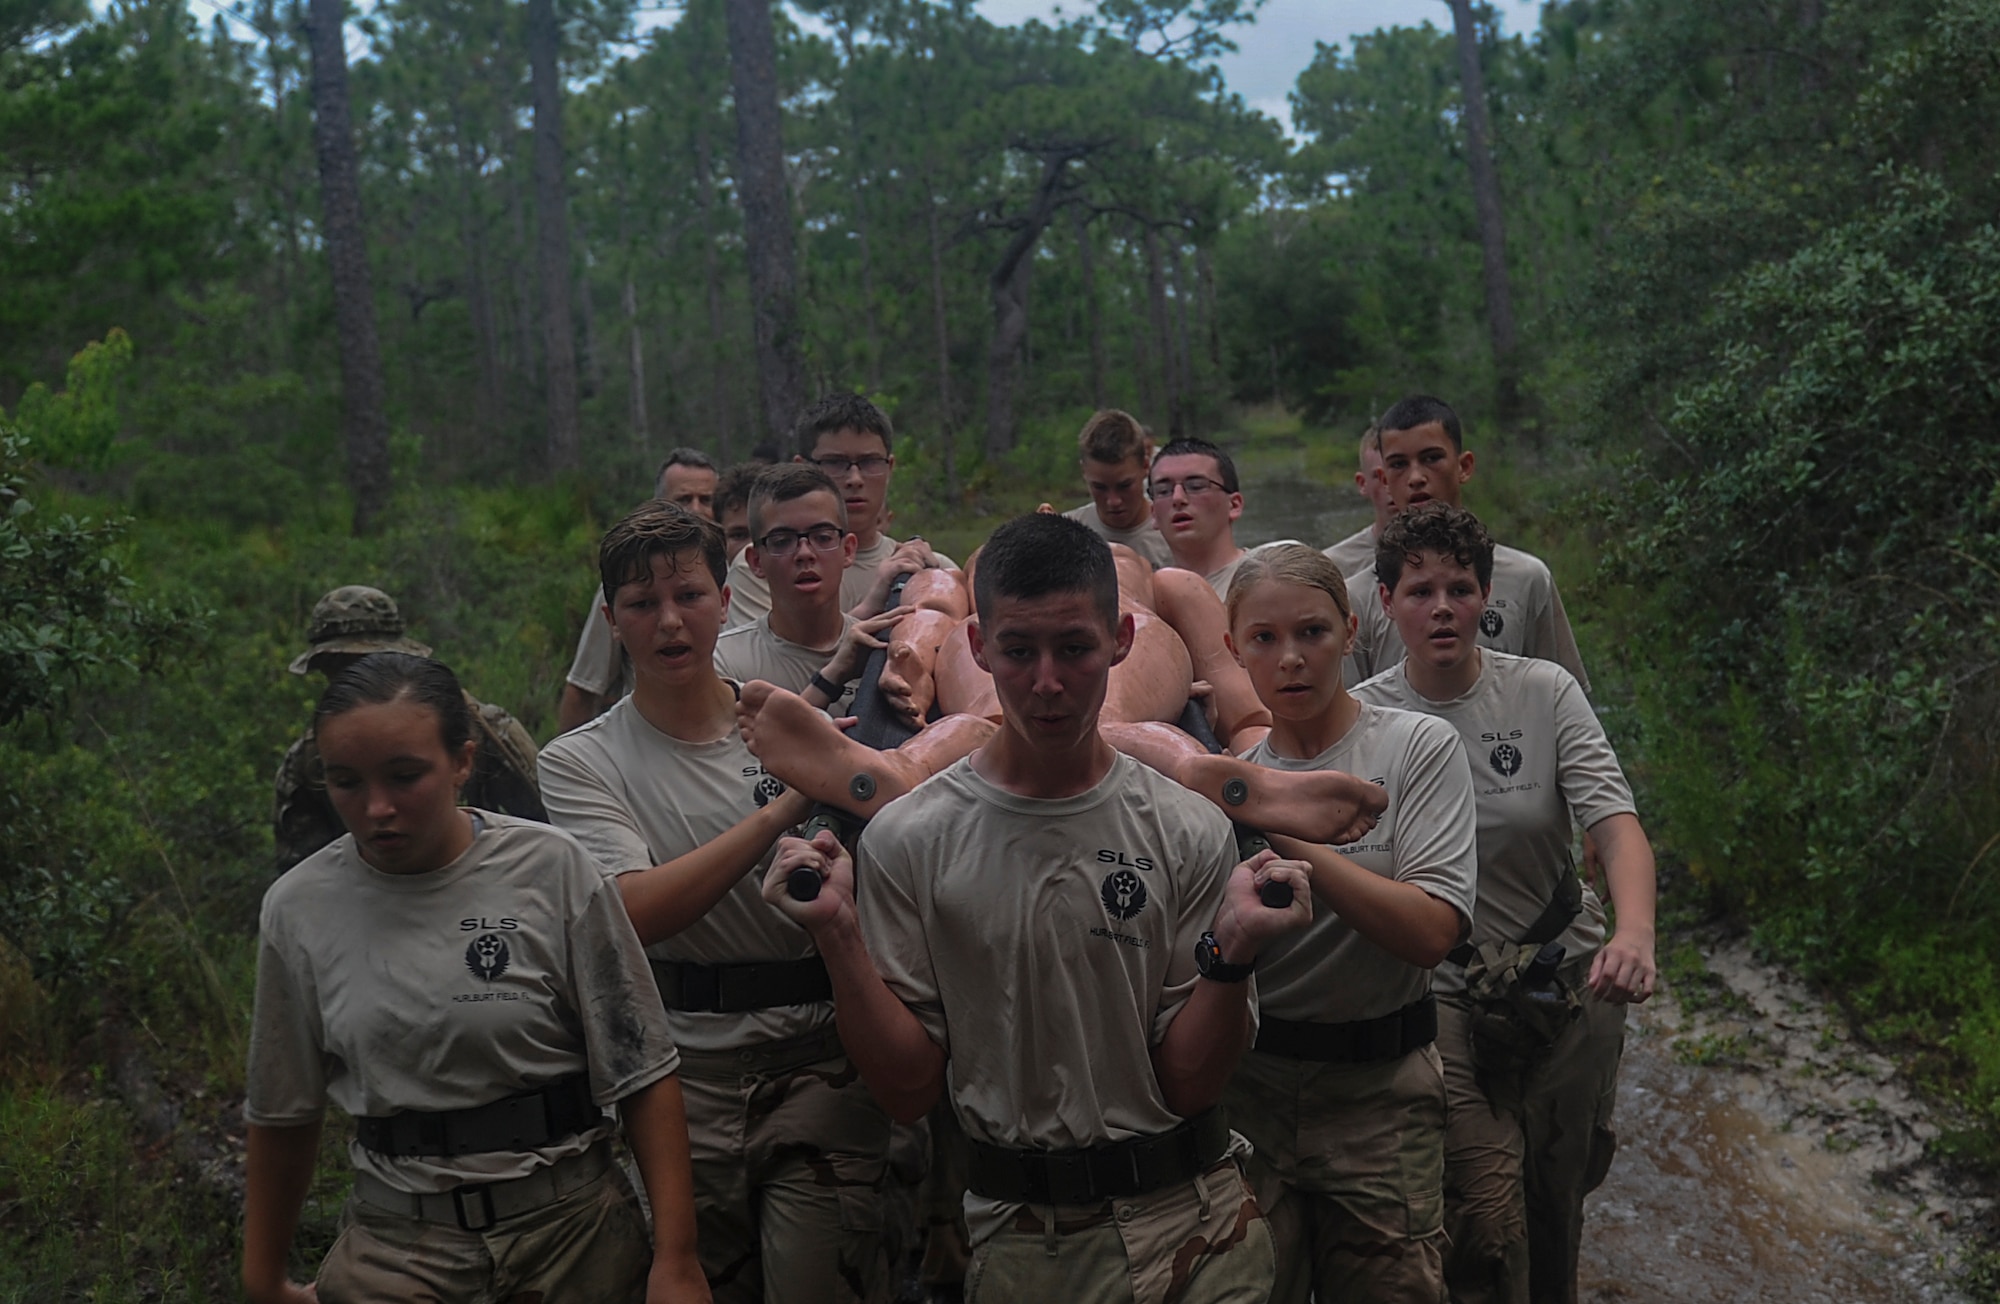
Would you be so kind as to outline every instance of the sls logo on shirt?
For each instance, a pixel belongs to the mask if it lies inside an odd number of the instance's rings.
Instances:
[[[762,808],[772,801],[784,795],[787,790],[785,784],[774,776],[765,773],[759,780],[753,790],[753,798],[757,807]]]
[[[1482,634],[1488,638],[1498,638],[1505,627],[1504,617],[1497,611],[1490,607],[1481,614],[1479,621],[1479,627]]]
[[[1489,757],[1489,763],[1493,769],[1504,778],[1510,778],[1520,771],[1524,761],[1523,753],[1510,743],[1503,742],[1494,747]]]
[[[1138,915],[1147,903],[1148,893],[1141,879],[1133,871],[1121,869],[1110,874],[1103,880],[1100,893],[1105,910],[1115,921],[1124,922]]]
[[[510,964],[510,952],[506,941],[496,933],[486,933],[477,937],[468,945],[465,955],[466,964],[474,975],[490,982],[504,974]]]

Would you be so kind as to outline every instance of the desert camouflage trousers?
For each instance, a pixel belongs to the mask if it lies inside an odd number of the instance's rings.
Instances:
[[[1626,1013],[1624,1006],[1601,1002],[1584,987],[1585,959],[1564,968],[1563,976],[1579,994],[1584,1012],[1526,1079],[1520,1114],[1495,1110],[1479,1083],[1471,1052],[1469,1007],[1462,996],[1439,996],[1439,1050],[1443,1058],[1447,1093],[1446,1172],[1447,1283],[1456,1304],[1574,1304],[1585,1196],[1604,1181],[1617,1146],[1611,1125]]]
[[[1274,1277],[1270,1233],[1234,1158],[1224,1160],[1194,1180],[1140,1195],[1089,1206],[1022,1206],[1008,1225],[975,1247],[966,1282],[966,1304],[1057,1304],[1068,1301],[1114,1304],[1266,1304]]]
[[[385,1211],[358,1199],[349,1200],[342,1233],[324,1259],[316,1285],[321,1304],[456,1304],[474,1300],[508,1304],[641,1304],[652,1259],[649,1228],[624,1172],[614,1166],[601,1178],[542,1207],[475,1232]]]
[[[1425,1047],[1384,1063],[1321,1064],[1254,1052],[1246,1053],[1223,1099],[1232,1126],[1255,1146],[1246,1165],[1252,1188],[1270,1224],[1278,1265],[1272,1304],[1303,1304],[1315,1294],[1320,1301],[1368,1300],[1376,1304],[1440,1304],[1445,1299],[1443,1209],[1445,1157],[1445,1090],[1442,1067],[1434,1047]]]
[[[717,1304],[872,1304],[889,1298],[893,1287],[884,1244],[884,1200],[891,1121],[871,1097],[831,1031],[734,1051],[682,1051],[680,1074],[688,1115],[700,1259]]]

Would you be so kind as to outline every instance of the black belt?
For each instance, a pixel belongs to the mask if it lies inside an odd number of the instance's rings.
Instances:
[[[1557,880],[1550,899],[1517,944],[1528,946],[1540,946],[1561,936],[1582,910],[1582,883],[1572,868],[1566,867]],[[1446,961],[1464,967],[1476,954],[1478,949],[1468,940],[1459,944],[1446,957]]]
[[[814,956],[794,961],[716,965],[654,960],[651,965],[663,1002],[668,1010],[711,1013],[739,1013],[779,1006],[808,1004],[832,999],[832,984],[822,959]]]
[[[968,1139],[970,1155],[967,1179],[969,1190],[988,1199],[1041,1204],[1074,1205],[1145,1193],[1193,1179],[1223,1157],[1231,1144],[1228,1124],[1220,1109],[1209,1109],[1165,1133],[1094,1147],[1063,1151],[1010,1149]]]
[[[537,1149],[594,1127],[602,1121],[603,1112],[592,1098],[588,1074],[578,1073],[538,1088],[474,1107],[445,1111],[404,1111],[386,1116],[356,1117],[357,1138],[367,1150],[393,1157],[422,1156],[456,1156],[478,1153]]]
[[[1392,1061],[1433,1042],[1437,1035],[1436,997],[1429,995],[1387,1015],[1338,1023],[1318,1023],[1262,1017],[1254,1046],[1255,1051],[1298,1060],[1350,1064]]]

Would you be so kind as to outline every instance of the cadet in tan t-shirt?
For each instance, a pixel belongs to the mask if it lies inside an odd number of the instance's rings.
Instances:
[[[1092,500],[1065,513],[1110,543],[1128,546],[1155,569],[1173,564],[1172,554],[1152,518],[1146,483],[1154,446],[1150,432],[1130,414],[1116,409],[1104,409],[1093,414],[1079,433],[1079,467]]]
[[[1386,481],[1380,473],[1383,466],[1376,429],[1372,425],[1361,436],[1358,454],[1358,468],[1354,478],[1357,492],[1370,503],[1373,520],[1351,535],[1325,548],[1323,552],[1344,577],[1373,568],[1377,540],[1390,515]]]
[[[1574,1299],[1584,1197],[1607,1170],[1616,1144],[1611,1122],[1626,1003],[1648,999],[1654,986],[1654,862],[1617,760],[1578,683],[1560,665],[1483,650],[1476,639],[1494,547],[1479,522],[1458,508],[1434,502],[1397,517],[1384,532],[1381,553],[1393,567],[1390,612],[1412,654],[1355,690],[1362,702],[1425,711],[1454,726],[1470,754],[1478,816],[1479,887],[1470,944],[1438,970],[1440,1043],[1450,1104],[1447,1149],[1448,1278],[1453,1298],[1470,1302]],[[1582,1014],[1547,1047],[1506,1060],[1473,1048],[1472,1022],[1508,1016],[1506,998],[1520,983],[1468,985],[1465,962],[1499,973],[1550,940],[1564,948],[1554,993],[1573,992]],[[1596,838],[1618,925],[1607,937],[1605,911],[1593,890],[1576,885],[1571,845],[1577,825]],[[1581,898],[1573,918],[1564,906]]]
[[[864,1079],[895,1116],[914,1120],[946,1091],[973,1149],[967,1212],[976,1248],[967,1283],[968,1301],[1264,1301],[1271,1285],[1267,1232],[1235,1164],[1236,1145],[1214,1107],[1256,1020],[1249,965],[1259,950],[1310,920],[1301,868],[1268,852],[1237,866],[1228,821],[1175,783],[1115,752],[1096,730],[1111,665],[1131,648],[1132,618],[1121,615],[1110,548],[1079,523],[1043,513],[1005,523],[984,548],[976,578],[973,654],[992,675],[1004,719],[988,744],[881,811],[860,842],[861,908],[856,913],[855,868],[830,834],[783,842],[765,896],[812,931],[834,979],[837,1017]],[[789,874],[804,868],[825,875],[816,899],[802,904],[786,892]],[[1296,893],[1290,906],[1274,910],[1257,900],[1260,882],[1280,882]]]
[[[1460,741],[1448,726],[1427,716],[1355,702],[1342,685],[1341,665],[1353,628],[1343,578],[1324,554],[1296,545],[1269,550],[1244,563],[1230,594],[1230,644],[1274,718],[1272,733],[1246,758],[1282,770],[1339,769],[1382,785],[1389,806],[1365,838],[1332,848],[1271,839],[1281,853],[1307,860],[1322,909],[1309,930],[1268,947],[1259,970],[1261,1027],[1226,1096],[1231,1117],[1254,1145],[1248,1170],[1277,1245],[1276,1303],[1360,1299],[1398,1304],[1434,1304],[1443,1297],[1445,1102],[1429,972],[1466,933],[1475,900],[1475,834],[1472,783]]]
[[[267,892],[261,917],[257,993],[246,1081],[248,1133],[244,1283],[252,1301],[299,1301],[305,1292],[285,1281],[285,1255],[312,1175],[324,1105],[330,1099],[356,1119],[355,1184],[343,1234],[320,1268],[317,1297],[329,1304],[375,1299],[540,1297],[638,1301],[652,1277],[702,1298],[676,1052],[637,938],[614,891],[572,838],[543,824],[455,806],[476,745],[461,688],[437,662],[393,652],[365,656],[327,690],[314,717],[332,799],[352,831],[303,861]],[[614,1102],[653,1205],[655,1250],[609,1143]]]
[[[703,1266],[716,1298],[723,1301],[868,1301],[887,1291],[879,1206],[889,1122],[856,1077],[833,1027],[826,971],[804,930],[771,911],[759,898],[759,875],[778,836],[805,818],[807,802],[764,771],[735,730],[736,685],[718,676],[712,663],[724,607],[721,531],[681,509],[653,502],[619,522],[604,538],[599,557],[617,638],[634,662],[635,690],[605,715],[551,742],[540,759],[551,819],[590,850],[617,888],[648,954],[682,1055]]]
[[[888,591],[896,576],[934,567],[952,567],[954,563],[917,537],[899,543],[880,529],[894,460],[890,446],[891,428],[887,415],[866,399],[852,393],[836,393],[818,401],[801,416],[796,431],[800,461],[818,466],[835,485],[841,495],[856,545],[841,585],[842,608],[861,619],[885,610]],[[730,568],[726,578],[732,597],[726,626],[730,628],[751,623],[771,610],[769,584],[751,568],[747,551]]]
[[[1464,448],[1460,420],[1448,404],[1426,395],[1400,400],[1378,419],[1373,432],[1383,460],[1380,474],[1390,516],[1433,500],[1459,507],[1463,484],[1472,477],[1476,457]],[[1588,693],[1589,682],[1559,595],[1547,566],[1534,556],[1511,548],[1497,547],[1491,572],[1489,601],[1476,630],[1482,647],[1552,661],[1564,666]],[[1367,570],[1350,575],[1350,603],[1360,622],[1354,651],[1350,654],[1348,684],[1351,688],[1397,663],[1406,651],[1393,623],[1385,614],[1371,554]]]

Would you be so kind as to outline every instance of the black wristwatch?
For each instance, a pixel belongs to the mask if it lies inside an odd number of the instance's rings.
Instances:
[[[809,682],[809,686],[816,688],[828,699],[829,705],[839,700],[845,694],[845,685],[836,685],[826,678],[822,672],[815,672]]]
[[[1237,983],[1248,979],[1254,971],[1254,963],[1233,964],[1224,961],[1214,934],[1210,931],[1202,934],[1194,946],[1195,958],[1199,975],[1214,982],[1227,983]]]

